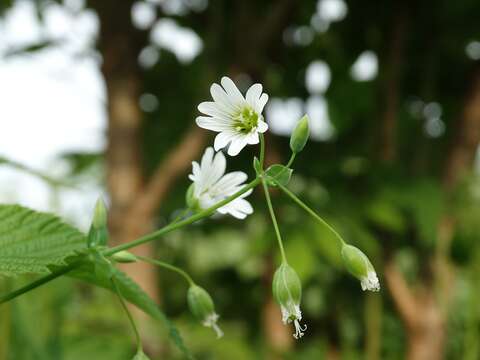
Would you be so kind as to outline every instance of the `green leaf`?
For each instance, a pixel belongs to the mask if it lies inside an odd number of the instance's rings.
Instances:
[[[269,179],[268,184],[272,186],[276,186],[276,183],[280,183],[281,185],[286,186],[289,182],[290,181],[293,170],[282,165],[278,164],[273,164],[275,165],[272,165],[266,170],[266,174]]]
[[[53,215],[34,211],[18,205],[0,205],[0,274],[11,276],[26,273],[50,273],[49,266],[55,265],[60,266],[67,264],[64,259],[86,249],[86,239],[84,235],[72,226],[66,224],[60,219]]]
[[[116,283],[119,288],[123,298],[135,305],[153,318],[162,322],[169,331],[169,335],[171,339],[175,344],[184,354],[189,359],[193,359],[193,356],[186,347],[177,329],[173,324],[159,308],[155,302],[129,277],[126,274],[115,268],[112,268],[113,274]],[[87,262],[70,272],[69,276],[82,280],[115,292],[111,280],[106,276],[101,276],[95,269],[95,263]]]

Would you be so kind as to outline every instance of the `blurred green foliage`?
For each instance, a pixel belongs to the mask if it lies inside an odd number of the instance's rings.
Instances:
[[[305,46],[284,43],[286,29],[308,26],[318,1],[297,1],[282,28],[262,54],[248,51],[257,27],[276,5],[274,1],[210,1],[204,12],[188,12],[183,15],[164,15],[197,32],[204,42],[204,50],[191,64],[181,64],[172,53],[162,49],[158,64],[142,72],[144,91],[158,97],[158,109],[144,114],[143,142],[145,173],[150,175],[193,123],[198,103],[208,98],[209,84],[224,74],[240,69],[255,81],[261,81],[269,96],[283,99],[295,97],[305,100],[310,96],[304,82],[306,67],[319,58],[330,66],[332,81],[324,96],[336,135],[327,141],[310,141],[295,162],[290,186],[347,240],[368,254],[377,269],[383,289],[372,306],[355,279],[346,274],[342,266],[338,244],[331,232],[320,226],[276,190],[272,196],[290,263],[301,277],[304,292],[302,306],[309,331],[283,359],[327,359],[335,350],[342,360],[365,359],[367,337],[380,336],[380,359],[405,359],[407,335],[381,274],[386,257],[395,258],[411,284],[423,277],[429,266],[427,259],[435,250],[439,220],[446,214],[456,217],[456,230],[449,254],[457,271],[447,326],[446,359],[457,359],[478,354],[479,310],[475,295],[479,292],[480,178],[472,173],[448,199],[440,182],[448,146],[452,141],[473,71],[479,64],[465,56],[465,45],[480,37],[478,1],[439,2],[435,1],[409,2],[399,10],[397,1],[347,1],[348,17],[331,25],[327,32],[313,34],[312,42]],[[210,330],[200,326],[186,311],[186,285],[174,274],[161,272],[159,282],[163,311],[172,319],[197,359],[265,359],[272,355],[262,325],[262,310],[271,288],[265,280],[280,260],[261,192],[254,192],[250,197],[256,212],[241,222],[228,218],[211,219],[171,234],[156,243],[157,257],[186,269],[213,296],[225,337],[218,342]],[[131,330],[114,294],[66,279],[60,279],[0,308],[0,360],[125,359],[136,351]],[[401,11],[407,11],[404,53],[399,71],[396,145],[398,159],[388,165],[379,160],[380,125],[385,104],[385,84],[389,69],[389,48],[394,24]],[[72,179],[102,176],[103,154],[65,154],[72,167]],[[373,50],[379,58],[379,75],[372,81],[358,82],[349,75],[351,66],[363,50]],[[171,189],[156,218],[158,227],[166,223],[184,204],[185,192],[189,184],[185,176]],[[432,101],[441,104],[445,132],[437,138],[425,133],[424,106]],[[165,330],[156,323],[148,332],[148,342],[158,344],[165,359],[182,359],[182,355],[166,342]],[[289,159],[288,137],[267,135],[267,150],[283,160]],[[228,169],[242,169],[253,177],[251,159],[257,149],[252,147],[229,160]],[[0,280],[2,293],[28,281],[24,278]],[[379,316],[380,326],[376,335],[366,330],[368,321]],[[0,1],[0,14],[11,5],[11,1]],[[412,110],[415,104],[423,104],[419,111]]]

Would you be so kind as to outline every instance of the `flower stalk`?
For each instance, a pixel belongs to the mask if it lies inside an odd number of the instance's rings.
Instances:
[[[262,178],[262,184],[264,191],[265,196],[267,203],[267,205],[270,215],[274,228],[279,247],[281,253],[282,261],[283,263],[287,263],[287,261],[283,243],[276,218],[273,208],[269,192],[268,187],[264,178]]]

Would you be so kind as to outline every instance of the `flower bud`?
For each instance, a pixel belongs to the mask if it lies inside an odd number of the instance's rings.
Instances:
[[[119,251],[111,256],[112,259],[117,262],[122,263],[130,263],[135,262],[138,260],[136,256],[133,254],[127,251]]]
[[[300,310],[301,292],[302,292],[300,279],[294,269],[284,262],[276,271],[273,278],[272,287],[273,296],[277,303],[280,305],[282,314],[282,320],[285,324],[293,322],[295,327],[295,334],[292,335],[297,339],[303,336],[306,329],[306,325],[302,328],[299,321],[303,318]]]
[[[354,276],[361,281],[361,286],[362,290],[378,291],[380,290],[380,286],[378,278],[372,264],[364,253],[354,246],[345,244],[342,248],[341,253],[344,263],[348,271]]]
[[[93,221],[93,226],[97,228],[99,228],[107,226],[107,212],[105,204],[102,198],[100,197],[97,201],[95,205]]]
[[[224,336],[222,330],[218,327],[217,322],[219,315],[215,313],[214,304],[212,299],[208,293],[202,288],[196,285],[191,285],[188,291],[187,299],[190,310],[197,319],[202,322],[203,326],[210,327],[216,332],[217,338]]]
[[[99,198],[96,203],[92,223],[89,231],[88,238],[88,247],[106,246],[108,238],[107,215],[107,211],[103,199]]]
[[[304,115],[299,121],[296,126],[292,133],[290,140],[290,147],[293,153],[298,153],[302,151],[307,141],[309,136],[308,115]]]

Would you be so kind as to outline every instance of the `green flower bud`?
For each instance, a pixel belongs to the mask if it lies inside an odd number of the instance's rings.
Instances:
[[[196,285],[193,285],[189,288],[187,296],[187,300],[190,310],[193,314],[204,326],[213,328],[218,338],[222,337],[223,333],[217,324],[218,319],[219,315],[215,313],[214,304],[212,299],[208,293],[202,288]]]
[[[291,136],[290,141],[290,147],[293,153],[298,153],[302,151],[307,141],[309,136],[308,115],[304,115],[299,121],[296,126]]]
[[[307,329],[306,324],[303,328],[300,324],[302,317],[300,308],[301,294],[302,291],[300,279],[294,269],[284,262],[276,271],[273,278],[272,287],[273,296],[277,303],[280,305],[282,314],[282,320],[285,324],[293,322],[295,326],[295,334],[292,335],[297,339],[303,336],[306,329]]]
[[[135,262],[138,260],[136,256],[133,254],[127,251],[120,251],[120,252],[113,254],[111,257],[114,261],[122,263],[130,263]]]
[[[100,197],[97,201],[95,205],[93,221],[93,226],[97,228],[106,227],[107,225],[107,212],[105,204],[102,198]]]
[[[88,247],[106,246],[108,238],[107,215],[107,211],[103,201],[100,197],[96,203],[92,222],[87,239],[88,243]]]
[[[348,271],[354,276],[361,281],[361,286],[362,290],[379,291],[380,287],[379,281],[373,266],[370,261],[364,253],[354,246],[345,244],[342,248],[341,253],[344,263]]]

